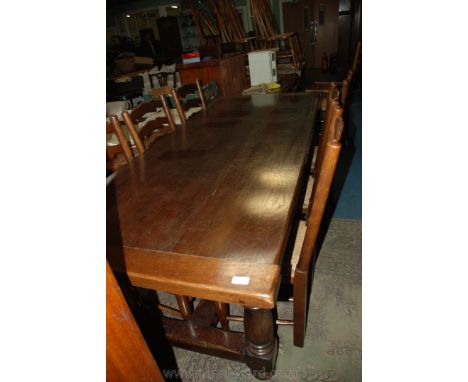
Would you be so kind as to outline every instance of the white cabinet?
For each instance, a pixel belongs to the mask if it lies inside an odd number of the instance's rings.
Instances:
[[[276,54],[275,50],[260,50],[258,51],[253,51],[248,53],[249,67],[251,87],[262,83],[277,82]]]

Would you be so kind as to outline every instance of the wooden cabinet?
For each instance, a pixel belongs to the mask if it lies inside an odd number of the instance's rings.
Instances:
[[[182,52],[182,45],[178,21],[176,17],[162,17],[157,20],[162,56],[161,62],[164,63],[169,64],[174,62],[179,59]]]
[[[242,90],[248,88],[250,85],[246,75],[245,62],[246,58],[246,54],[239,54],[227,58],[217,59],[189,64],[178,64],[177,66],[182,84],[191,83],[195,83],[195,79],[200,79],[205,84],[211,81],[216,81],[219,87],[221,96],[230,96],[241,95]]]

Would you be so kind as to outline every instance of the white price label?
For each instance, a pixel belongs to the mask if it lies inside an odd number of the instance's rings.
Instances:
[[[250,279],[250,277],[246,276],[233,276],[231,282],[231,284],[242,285],[249,285]]]

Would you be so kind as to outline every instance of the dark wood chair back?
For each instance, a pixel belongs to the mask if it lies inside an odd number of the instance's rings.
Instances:
[[[159,86],[159,87],[163,87],[168,86],[168,78],[171,77],[173,78],[173,85],[175,88],[176,84],[176,72],[160,72],[158,73],[149,75],[151,85],[154,89],[156,81],[158,82]]]
[[[165,125],[169,126],[170,131],[175,131],[175,123],[164,95],[160,95],[159,100],[154,100],[140,104],[134,109],[130,113],[126,112],[121,113],[127,127],[138,131],[138,135],[147,147],[150,141],[149,139],[153,133],[157,133],[160,135],[168,131]],[[165,116],[148,121],[141,129],[137,129],[138,124],[145,121],[145,115],[149,113],[155,113],[161,106],[164,111]]]
[[[342,118],[343,108],[339,106],[337,101],[332,101],[332,111],[326,124],[320,140],[313,170],[312,175],[314,178],[314,182],[312,186],[312,190],[307,210],[307,216],[311,215],[312,201],[318,185],[317,180],[318,175],[320,172],[324,162],[324,158],[327,144],[331,139],[335,139],[337,142],[341,142],[341,138],[343,133],[344,123]]]
[[[202,86],[200,81],[201,90],[200,91],[203,97],[202,99],[204,102],[205,108],[204,106],[205,111],[209,103],[213,102],[219,95],[219,88],[216,82],[215,81],[211,81],[206,84]]]
[[[327,105],[325,112],[325,114],[322,132],[319,142],[317,153],[314,166],[312,170],[312,176],[315,177],[323,159],[324,152],[325,146],[329,139],[331,130],[334,128],[336,119],[342,116],[343,110],[338,101],[340,93],[337,88],[337,84],[333,82],[330,85],[330,89],[328,94]]]
[[[181,100],[183,100],[187,95],[194,94],[198,94],[198,88],[196,84],[197,83],[188,83],[190,84],[185,84],[180,87],[181,88],[176,89],[177,93]]]
[[[187,119],[186,112],[191,108],[196,107],[200,107],[204,110],[206,110],[206,102],[203,95],[202,89],[202,85],[201,81],[197,79],[195,84],[191,83],[182,85],[180,88],[172,90],[172,95],[175,101],[177,109],[181,118],[183,124],[185,124]],[[190,95],[195,95],[197,96],[188,100],[185,98]]]
[[[122,129],[121,124],[116,115],[110,115],[110,122],[106,124],[106,134],[115,134],[119,143],[116,145],[106,145],[106,153],[108,165],[108,168],[115,170],[124,163],[119,164],[115,159],[119,154],[123,154],[126,163],[130,163],[134,159],[132,151],[127,142],[127,140]],[[141,149],[143,146],[141,141],[136,131],[133,126],[129,126],[127,130],[131,136],[139,152],[142,153]]]
[[[340,90],[339,90],[337,82],[331,82],[327,93],[326,104],[324,115],[324,119],[323,120],[325,124],[327,120],[328,119],[331,112],[332,104],[332,102],[338,100],[340,95]]]

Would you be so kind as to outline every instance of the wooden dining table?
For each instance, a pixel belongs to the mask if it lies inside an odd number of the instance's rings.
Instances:
[[[161,138],[130,164],[121,168],[108,186],[107,203],[107,258],[114,271],[125,273],[133,286],[199,298],[200,302],[187,321],[163,317],[163,325],[167,339],[177,346],[246,363],[257,378],[268,379],[274,371],[278,344],[273,313],[281,280],[281,264],[308,170],[318,99],[315,94],[273,94],[217,98],[206,110],[194,116],[174,132]],[[218,328],[214,305],[215,301],[244,305],[244,333]]]

